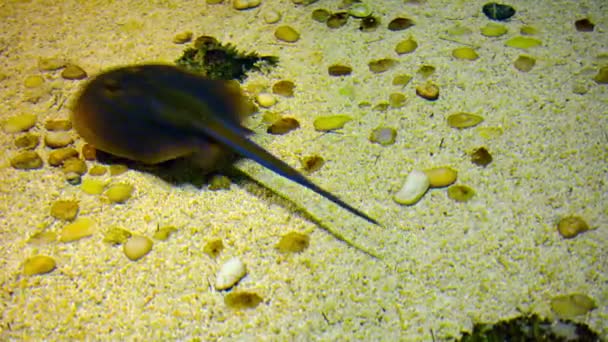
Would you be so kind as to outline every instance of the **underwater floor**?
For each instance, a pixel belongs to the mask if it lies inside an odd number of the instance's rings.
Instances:
[[[562,317],[586,325],[602,337],[608,336],[608,69],[608,9],[605,1],[508,1],[517,13],[507,21],[492,21],[481,11],[485,1],[366,1],[380,25],[373,27],[373,19],[334,15],[330,24],[321,9],[334,13],[345,11],[343,1],[320,1],[307,5],[285,0],[265,0],[257,7],[238,11],[229,0],[215,5],[204,1],[8,1],[0,2],[0,143],[3,152],[0,161],[0,340],[97,340],[432,341],[455,340],[479,322],[496,322],[532,313],[553,320]],[[382,223],[375,226],[245,159],[236,166],[252,178],[230,174],[230,189],[210,190],[205,179],[174,163],[180,182],[171,182],[146,168],[127,168],[95,159],[66,120],[79,89],[92,77],[112,67],[150,62],[172,63],[202,34],[236,46],[240,50],[279,57],[278,66],[250,72],[241,87],[264,105],[244,123],[258,134],[251,138],[301,172],[303,158],[320,155],[325,161],[319,170],[305,173],[309,179]],[[248,273],[240,280],[238,267],[227,270],[237,283],[229,290],[216,290],[216,277],[227,261],[238,256]],[[427,170],[443,166],[458,172],[454,185],[426,190]],[[281,117],[295,118],[301,127],[280,136],[266,133],[269,123]],[[314,119],[339,114],[351,118],[341,128],[319,131]],[[292,81],[296,88],[292,97],[272,93],[272,86],[280,80]],[[369,138],[376,128],[394,129],[397,137],[382,144]],[[420,177],[413,182],[414,200],[399,192],[412,172]],[[62,164],[72,150],[56,150],[62,146],[75,148],[80,156]],[[459,113],[471,114],[455,123],[447,117]],[[451,182],[449,171],[441,174],[439,182]],[[423,92],[440,90],[437,100]]]

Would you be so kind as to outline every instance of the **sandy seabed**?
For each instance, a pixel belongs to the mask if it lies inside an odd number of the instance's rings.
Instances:
[[[309,178],[380,221],[384,227],[371,227],[357,218],[333,219],[324,230],[294,205],[253,182],[241,179],[227,191],[213,191],[191,184],[172,185],[149,173],[133,170],[107,181],[131,182],[137,190],[124,205],[112,205],[67,183],[61,171],[49,166],[29,171],[14,170],[8,160],[19,151],[13,144],[16,134],[1,133],[0,184],[0,277],[0,340],[141,340],[396,341],[452,340],[478,322],[491,322],[530,313],[552,318],[551,297],[578,292],[593,298],[598,307],[577,319],[603,336],[608,336],[608,134],[608,87],[591,80],[601,66],[608,63],[608,11],[604,1],[509,1],[518,11],[504,37],[488,38],[478,32],[489,20],[480,12],[484,1],[429,1],[411,5],[400,1],[368,1],[383,24],[374,32],[360,33],[356,19],[336,31],[310,19],[313,8],[339,9],[340,1],[322,1],[310,6],[296,6],[288,0],[265,0],[258,8],[238,12],[229,4],[207,5],[202,1],[31,1],[3,1],[0,5],[0,120],[28,112],[38,115],[38,124],[30,131],[43,135],[45,120],[69,117],[69,105],[84,81],[64,81],[57,72],[38,71],[39,58],[61,57],[84,68],[92,76],[113,66],[151,62],[173,63],[185,47],[171,42],[175,34],[189,31],[280,58],[279,66],[265,73],[252,73],[244,84],[270,85],[284,78],[296,83],[296,97],[282,99],[270,110],[296,117],[303,127],[284,136],[266,136],[261,111],[246,124],[261,134],[256,139],[274,154],[297,168],[301,157],[320,153],[328,162]],[[477,194],[466,204],[448,199],[445,189],[432,189],[415,206],[401,206],[391,199],[411,170],[447,165],[459,171],[457,183],[471,186]],[[80,201],[79,217],[94,218],[98,231],[91,237],[76,242],[32,244],[28,238],[42,231],[58,232],[65,224],[49,216],[50,204],[63,198]],[[256,292],[265,300],[254,309],[236,311],[225,306],[223,293],[212,288],[220,264],[237,255],[247,264],[248,274],[235,289]],[[121,248],[102,243],[103,231],[116,225],[147,237],[166,224],[179,228],[167,241],[156,241],[152,251],[137,262],[128,261]],[[425,63],[438,69],[430,79],[440,86],[441,97],[432,103],[415,95],[415,86],[425,81],[415,71]],[[584,218],[594,229],[568,241],[556,233],[556,221],[571,214]],[[310,234],[310,247],[299,254],[283,255],[274,248],[281,236],[290,231]],[[336,134],[321,134],[311,127],[316,116],[345,113],[355,118]],[[503,44],[525,25],[534,26],[543,45],[524,51]],[[52,273],[30,277],[22,275],[24,261],[37,254],[52,256],[58,265]],[[464,110],[486,118],[478,127],[457,131],[446,124],[447,115]],[[367,141],[371,130],[381,125],[397,129],[397,143],[385,147]],[[407,95],[406,106],[379,111],[359,107],[360,102],[382,103],[395,91]],[[495,160],[485,168],[472,164],[468,153],[480,146],[488,147]],[[302,33],[296,43],[277,42],[272,32],[284,23]],[[398,66],[380,75],[369,72],[368,61],[389,57],[399,61]],[[477,47],[478,61],[455,60],[450,51],[467,43]],[[412,18],[417,25],[399,33],[386,30],[386,24],[397,15]],[[319,197],[305,206],[312,212],[347,216]],[[205,242],[221,237],[226,247],[216,261],[202,252]],[[515,70],[512,62],[522,53],[536,58],[537,64],[528,74]],[[420,47],[412,54],[397,56],[393,46],[412,35]],[[329,77],[326,68],[335,63],[352,65],[353,75],[341,78]],[[594,32],[576,32],[573,21],[588,16],[596,25]],[[26,89],[24,78],[41,74],[46,80],[40,89]],[[376,259],[338,240],[332,230],[380,257]],[[405,88],[391,85],[392,78],[401,73],[415,76]],[[458,25],[472,29],[470,34],[451,38],[445,30]],[[273,10],[281,14],[280,23],[266,25],[263,15]],[[50,150],[41,145],[35,150],[46,160]],[[299,198],[297,186],[288,196]]]

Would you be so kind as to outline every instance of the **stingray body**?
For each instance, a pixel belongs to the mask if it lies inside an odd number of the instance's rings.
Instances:
[[[132,160],[152,164],[196,154],[196,159],[202,159],[210,168],[221,159],[225,151],[233,151],[244,157],[252,159],[269,169],[312,190],[354,214],[377,225],[377,221],[311,182],[290,166],[247,138],[252,132],[240,124],[246,113],[246,101],[238,85],[223,81],[208,79],[173,66],[152,64],[117,68],[101,74],[85,85],[74,105],[72,112],[72,121],[75,128],[86,141],[102,151]]]

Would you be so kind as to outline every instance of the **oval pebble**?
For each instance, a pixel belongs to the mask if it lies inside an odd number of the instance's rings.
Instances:
[[[52,148],[60,148],[65,147],[73,143],[74,139],[72,138],[71,134],[67,132],[57,131],[50,131],[52,132],[47,132],[44,138],[44,142],[47,147]]]
[[[281,18],[281,13],[275,10],[268,10],[263,14],[264,22],[268,24],[273,24],[279,22]]]
[[[280,95],[286,97],[293,97],[294,95],[295,84],[291,81],[287,80],[282,80],[273,84],[272,88],[272,92],[275,94]]]
[[[281,252],[284,253],[297,253],[302,251],[309,247],[310,242],[310,238],[308,235],[297,232],[290,232],[283,236],[275,247]]]
[[[283,26],[279,26],[275,31],[275,36],[278,40],[292,43],[298,41],[300,37],[300,35],[296,30],[289,26],[285,25]]]
[[[51,208],[50,212],[51,216],[57,219],[68,221],[74,220],[79,210],[79,206],[78,201],[72,200],[59,200],[54,202]]]
[[[512,17],[516,13],[515,9],[511,6],[503,4],[499,4],[494,2],[490,2],[492,3],[487,3],[482,7],[482,11],[489,19],[499,21],[503,21],[508,19]]]
[[[83,79],[87,77],[87,75],[86,71],[79,66],[77,65],[72,64],[68,64],[65,68],[61,73],[62,78],[69,80],[78,80]]]
[[[288,117],[282,117],[277,120],[273,123],[267,128],[267,133],[277,135],[282,135],[287,133],[300,127],[300,125],[296,118]]]
[[[388,25],[388,29],[392,31],[398,31],[407,29],[413,26],[414,26],[414,22],[411,19],[407,18],[398,17],[390,21]]]
[[[395,48],[395,52],[400,55],[405,54],[407,54],[415,51],[418,46],[417,42],[411,37],[398,43]]]
[[[276,104],[276,99],[272,94],[268,93],[261,93],[256,96],[256,101],[261,107],[268,108]]]
[[[30,75],[25,78],[24,82],[24,86],[27,88],[36,88],[41,86],[45,81],[43,77],[39,75]]]
[[[245,264],[237,257],[236,257],[229,260],[221,266],[216,278],[215,287],[218,290],[223,290],[228,289],[232,287],[242,279],[247,273]]]
[[[49,131],[67,131],[71,129],[72,128],[72,124],[70,120],[66,120],[56,119],[54,120],[47,120],[44,125],[45,129]]]
[[[447,193],[448,197],[453,200],[457,202],[466,202],[470,200],[474,195],[475,193],[473,189],[465,185],[454,185],[450,187],[449,186]]]
[[[28,276],[44,274],[48,273],[52,271],[56,268],[56,263],[54,259],[48,256],[40,255],[36,255],[26,260],[25,264],[24,262],[23,273]]]
[[[457,171],[451,168],[447,167],[440,167],[424,170],[429,179],[430,187],[435,188],[448,186],[452,184],[456,181],[457,177]]]
[[[59,235],[59,241],[64,242],[70,242],[78,240],[92,235],[95,231],[94,227],[95,223],[92,219],[84,217],[76,219],[73,223],[68,224],[64,226]]]
[[[456,128],[460,129],[473,127],[484,121],[483,117],[474,114],[463,112],[457,112],[459,113],[452,114],[447,118],[447,122],[450,127]]]
[[[571,319],[577,316],[583,315],[597,307],[594,300],[585,294],[574,293],[572,294],[557,296],[551,299],[551,308],[561,319]]]
[[[505,42],[505,45],[511,47],[522,49],[526,49],[534,47],[541,45],[542,42],[536,38],[520,36],[518,36],[510,39]]]
[[[370,7],[367,4],[363,3],[353,3],[348,10],[348,14],[356,18],[364,18],[370,15],[371,15],[372,11]]]
[[[134,188],[131,184],[123,183],[119,183],[115,184],[109,186],[105,193],[105,195],[111,203],[123,203],[127,201],[132,195]]]
[[[428,189],[430,185],[429,179],[426,173],[422,171],[418,170],[414,170],[409,173],[402,188],[396,193],[393,198],[397,203],[407,205],[412,205],[418,202]]]
[[[522,55],[520,55],[514,62],[513,64],[516,69],[523,72],[529,72],[534,66],[536,62],[536,61],[533,57]]]
[[[331,116],[322,116],[315,119],[313,123],[314,128],[318,131],[329,131],[338,129],[343,128],[346,123],[354,119],[347,115],[333,115]]]
[[[96,179],[86,178],[82,181],[81,186],[81,190],[86,193],[92,195],[98,195],[102,193],[103,193],[106,184],[104,181]]]
[[[146,255],[150,252],[153,246],[153,241],[147,237],[139,235],[135,235],[130,238],[127,242],[123,244],[123,251],[127,258],[132,261],[136,261],[140,259]]]
[[[66,159],[78,157],[79,153],[76,149],[69,147],[64,148],[60,148],[53,151],[49,154],[48,161],[51,166],[61,166]]]
[[[377,143],[383,146],[393,145],[396,139],[397,132],[394,128],[388,127],[376,127],[371,133],[369,139],[372,143]]]
[[[503,35],[507,33],[508,30],[506,26],[495,23],[489,23],[482,27],[481,30],[481,34],[487,37],[498,37]]]
[[[352,70],[350,66],[338,64],[335,64],[328,67],[328,74],[331,76],[346,76],[351,74]]]
[[[570,216],[561,219],[558,223],[557,228],[558,232],[565,238],[573,238],[582,233],[590,229],[587,223],[581,218],[577,216]]]
[[[465,60],[475,60],[479,58],[479,56],[474,49],[473,49],[469,47],[459,47],[461,48],[457,48],[452,51],[452,56],[458,59]]]
[[[39,144],[40,139],[38,135],[31,133],[25,133],[24,135],[17,137],[14,141],[14,145],[18,148],[22,149],[31,150],[35,149]]]
[[[438,99],[440,91],[439,92],[439,87],[435,84],[431,82],[427,82],[427,83],[420,85],[416,86],[416,94],[420,97],[430,101],[434,101]]]
[[[261,4],[261,0],[234,0],[233,3],[233,8],[237,9],[238,10],[244,10],[254,8],[260,5]]]
[[[29,170],[38,169],[43,166],[43,162],[40,156],[34,151],[25,151],[19,153],[10,159],[10,163],[13,168],[21,170]]]
[[[34,114],[22,114],[15,116],[11,117],[3,123],[3,130],[7,133],[14,133],[26,131],[33,127],[36,123],[38,117]]]

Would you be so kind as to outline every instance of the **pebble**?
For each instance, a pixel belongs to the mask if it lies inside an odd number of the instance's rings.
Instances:
[[[508,5],[495,3],[496,2],[490,2],[492,3],[487,3],[482,7],[482,11],[489,19],[499,21],[503,21],[508,19],[512,17],[516,12],[514,8]]]
[[[580,234],[589,230],[590,229],[587,223],[581,218],[577,216],[572,216],[563,218],[558,222],[557,227],[558,232],[565,238],[573,238]]]
[[[98,195],[102,193],[103,193],[106,184],[102,181],[96,179],[86,178],[82,181],[81,186],[81,190],[86,193],[92,195]]]
[[[463,112],[458,112],[448,116],[447,121],[448,125],[453,128],[461,129],[473,127],[484,121],[483,117],[474,114]]]
[[[375,31],[380,24],[380,20],[374,16],[372,15],[371,15],[361,19],[359,29],[363,32],[370,32]]]
[[[406,86],[410,82],[413,77],[410,75],[404,74],[400,74],[402,75],[397,75],[393,78],[392,83],[392,85],[398,86],[402,86],[402,87]]]
[[[135,235],[130,238],[123,246],[123,251],[127,258],[132,261],[136,261],[140,259],[146,255],[150,252],[153,246],[153,241],[147,237],[139,235]]]
[[[206,0],[206,3],[209,4],[219,4],[223,2],[225,0]]]
[[[300,126],[299,122],[295,118],[289,117],[282,117],[277,120],[267,128],[267,133],[277,135],[282,135],[299,128]]]
[[[86,71],[79,66],[74,64],[69,64],[62,70],[61,74],[62,78],[69,80],[79,80],[83,79],[87,77],[87,75]]]
[[[65,147],[73,143],[74,140],[69,132],[51,131],[52,132],[47,132],[44,138],[44,142],[47,147],[52,148],[60,148]]]
[[[43,162],[40,156],[36,152],[32,151],[25,151],[19,153],[10,159],[10,163],[13,168],[23,170],[41,169],[43,165]]]
[[[64,161],[70,158],[78,157],[78,152],[75,148],[67,147],[65,148],[61,148],[54,150],[49,153],[48,161],[51,166],[58,166],[62,165]]]
[[[263,18],[266,24],[273,24],[279,22],[281,18],[281,13],[275,10],[269,10],[265,12],[264,11]]]
[[[51,205],[50,215],[54,218],[67,221],[73,221],[76,217],[79,210],[79,206],[78,201],[70,200],[59,200],[55,202]]]
[[[23,271],[24,275],[28,276],[45,274],[53,271],[56,267],[56,263],[54,259],[48,256],[42,255],[36,255],[26,260],[24,264]]]
[[[291,81],[287,80],[282,80],[273,84],[272,88],[272,92],[275,94],[280,95],[286,97],[293,97],[294,95],[295,84]]]
[[[82,178],[81,180],[81,175],[78,174],[73,172],[70,172],[65,174],[65,178],[68,183],[75,186],[81,184]]]
[[[281,41],[288,42],[292,43],[298,41],[300,37],[300,35],[296,30],[289,26],[285,25],[284,26],[280,26],[276,29],[274,34],[277,39]]]
[[[94,227],[95,223],[91,218],[82,217],[77,219],[72,223],[68,224],[64,226],[59,235],[59,241],[64,242],[70,242],[78,240],[92,235],[95,231]]]
[[[595,24],[588,19],[589,18],[583,18],[585,19],[576,20],[575,23],[575,27],[578,32],[593,32],[594,30]]]
[[[429,82],[426,83],[421,85],[416,86],[416,94],[421,97],[427,100],[432,101],[437,100],[439,97],[439,87],[433,83]]]
[[[322,156],[316,155],[311,155],[303,158],[301,160],[302,169],[306,172],[310,173],[318,171],[323,165],[324,165],[325,161]]]
[[[350,66],[338,64],[335,64],[328,67],[328,74],[331,76],[346,76],[351,74],[352,73],[352,69]]]
[[[347,12],[338,12],[336,13],[330,14],[326,22],[327,27],[331,28],[332,29],[336,29],[345,26],[348,21],[349,16]]]
[[[39,70],[44,71],[52,71],[57,70],[63,68],[66,64],[65,60],[57,58],[39,58],[38,61],[38,66]]]
[[[7,133],[14,133],[23,132],[28,130],[35,126],[38,117],[34,114],[22,114],[15,116],[11,117],[3,123],[3,130]]]
[[[388,29],[392,31],[399,31],[407,29],[413,26],[414,26],[414,22],[411,19],[399,17],[390,21],[388,25]]]
[[[221,266],[216,278],[215,287],[219,291],[231,288],[243,278],[247,273],[245,264],[237,257],[236,257],[229,260]]]
[[[224,298],[224,302],[226,306],[235,309],[251,309],[257,307],[261,303],[263,299],[257,294],[252,292],[240,291],[234,291],[227,294]]]
[[[376,127],[371,133],[369,139],[372,143],[377,143],[383,146],[391,145],[395,143],[397,133],[394,128],[386,127]]]
[[[170,236],[179,230],[176,227],[172,226],[165,226],[158,228],[155,232],[154,231],[153,238],[160,241],[164,241],[168,240]]]
[[[522,49],[526,49],[538,46],[542,44],[543,43],[539,40],[531,37],[518,36],[510,39],[505,42],[505,45],[511,47]]]
[[[113,227],[108,229],[104,235],[103,242],[108,243],[114,245],[121,245],[125,243],[128,239],[132,237],[132,235],[129,231],[119,227]]]
[[[209,256],[213,258],[214,258],[218,257],[221,252],[223,251],[224,247],[223,243],[221,239],[213,239],[209,241],[208,241],[203,248],[203,252]]]
[[[400,55],[405,54],[407,54],[413,52],[417,49],[418,45],[416,41],[412,38],[411,37],[398,43],[395,48],[395,52]]]
[[[474,195],[475,193],[473,189],[467,186],[463,185],[454,185],[450,187],[449,187],[447,191],[448,198],[458,202],[466,202],[470,200]]]
[[[36,134],[31,133],[27,133],[17,138],[14,141],[15,148],[16,147],[22,149],[31,150],[35,149],[39,144],[40,140],[39,136]]]
[[[96,160],[96,151],[95,147],[87,143],[88,144],[84,144],[81,150],[82,151],[82,155],[85,160],[91,161]]]
[[[39,75],[30,75],[25,78],[24,82],[24,86],[27,88],[36,88],[41,86],[45,81],[43,77]]]
[[[70,173],[75,173],[82,176],[86,173],[88,168],[85,162],[78,158],[74,157],[68,159],[63,162],[62,166],[62,170],[65,174]]]
[[[471,153],[471,162],[476,165],[485,167],[491,163],[493,159],[492,155],[489,152],[485,147],[481,147],[476,149]]]
[[[481,34],[487,37],[498,37],[503,35],[507,33],[508,31],[507,27],[503,25],[495,23],[490,22],[483,27],[481,29]]]
[[[281,238],[276,247],[280,252],[285,253],[296,253],[301,252],[308,248],[310,243],[310,238],[308,235],[297,232],[289,232]]]
[[[536,61],[533,57],[522,55],[520,55],[514,62],[513,64],[516,69],[523,72],[529,72],[534,66]]]
[[[353,3],[348,10],[348,14],[354,17],[359,18],[364,18],[369,16],[372,12],[371,8],[366,4],[364,3]]]
[[[427,176],[429,180],[429,184],[431,188],[437,188],[449,186],[455,182],[457,178],[457,171],[451,168],[447,167],[440,167],[436,168],[429,169],[424,171]]]
[[[94,176],[101,176],[107,173],[107,168],[103,166],[99,165],[94,165],[89,171],[89,175]]]
[[[324,9],[317,9],[313,11],[311,15],[313,20],[318,21],[316,22],[326,23],[329,18],[331,15],[332,14],[328,11]]]
[[[134,187],[130,184],[123,183],[119,183],[115,184],[109,186],[105,193],[105,195],[111,203],[123,203],[130,199],[134,191]]]
[[[417,74],[421,77],[426,79],[427,78],[434,74],[436,72],[436,68],[432,65],[424,64],[426,65],[423,65],[417,70]]]
[[[186,31],[177,34],[173,37],[172,42],[176,44],[184,44],[189,42],[192,40],[193,34],[191,31]]]
[[[113,176],[117,176],[125,173],[128,171],[128,167],[126,165],[122,164],[114,164],[109,166],[110,175]]]
[[[67,131],[71,129],[72,128],[72,124],[70,120],[65,120],[59,119],[57,120],[47,120],[45,123],[44,127],[49,131]]]
[[[400,108],[404,106],[406,101],[406,96],[402,93],[393,93],[389,94],[389,103],[390,107],[395,108]]]
[[[318,131],[329,131],[338,129],[343,128],[346,123],[354,119],[347,115],[332,115],[330,116],[322,116],[315,119],[313,123],[314,128]]]
[[[405,205],[412,205],[418,202],[428,189],[430,185],[430,181],[429,178],[425,172],[418,170],[414,170],[409,173],[402,188],[396,193],[393,198],[397,203]]]
[[[603,66],[605,67],[601,67],[598,72],[594,77],[593,79],[596,83],[601,84],[608,84],[608,66]]]
[[[276,104],[276,99],[272,94],[268,93],[261,93],[256,96],[256,101],[261,107],[268,108]]]
[[[479,58],[479,56],[474,49],[473,49],[469,47],[459,47],[461,48],[457,48],[452,51],[452,56],[458,59],[465,60],[475,60]]]
[[[382,73],[392,68],[398,64],[396,60],[388,58],[383,59],[375,60],[369,62],[368,65],[370,71],[374,73]]]
[[[230,189],[232,183],[231,182],[230,178],[224,175],[221,175],[217,174],[212,176],[208,183],[208,189],[213,191],[222,190],[226,190]]]
[[[571,294],[558,296],[552,298],[550,304],[553,311],[562,319],[572,319],[578,316],[584,315],[597,307],[595,301],[590,297],[585,294],[575,293]]]
[[[260,5],[261,4],[261,0],[233,0],[233,8],[239,10],[244,10],[254,8]]]

